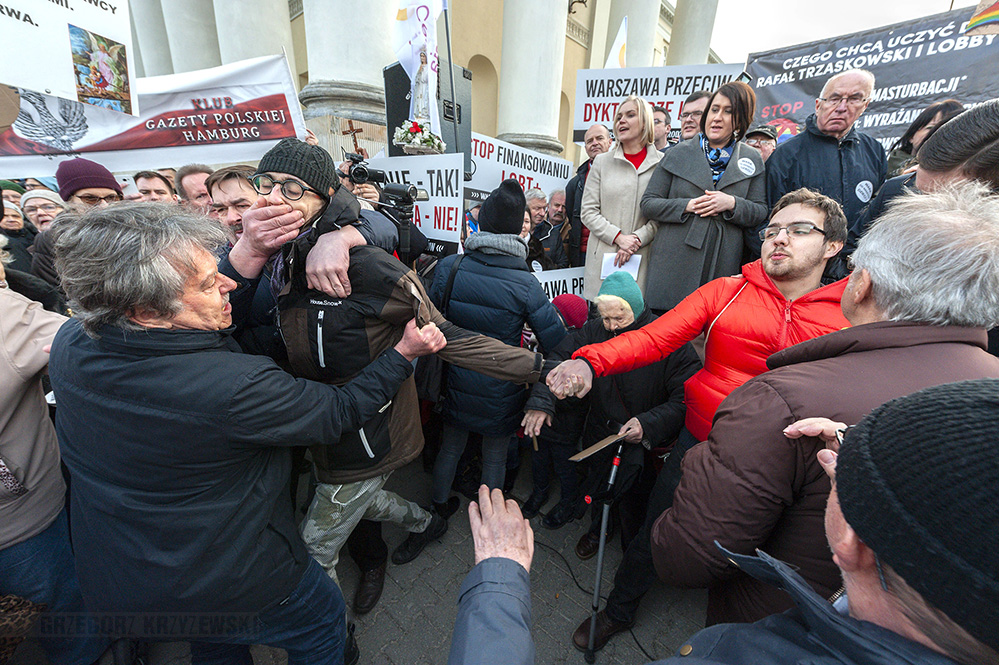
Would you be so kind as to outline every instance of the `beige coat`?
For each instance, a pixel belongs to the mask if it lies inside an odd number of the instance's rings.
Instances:
[[[64,503],[65,485],[61,474],[59,449],[42,390],[40,377],[48,362],[48,354],[44,350],[66,318],[58,314],[43,310],[39,303],[31,301],[7,288],[0,288],[0,462],[0,550],[21,542],[46,529],[61,511]]]
[[[584,297],[590,300],[596,297],[601,285],[600,273],[604,254],[616,252],[618,247],[613,242],[618,233],[627,234],[635,233],[643,245],[637,254],[643,256],[637,281],[644,294],[648,261],[646,257],[650,243],[655,236],[658,223],[645,218],[640,209],[641,199],[656,167],[663,155],[650,144],[645,159],[638,170],[625,158],[622,147],[618,144],[610,151],[596,157],[586,180],[581,206],[581,221],[590,231],[585,260],[584,283]]]

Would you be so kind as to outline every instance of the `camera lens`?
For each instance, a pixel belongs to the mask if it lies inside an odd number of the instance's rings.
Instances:
[[[365,184],[369,179],[368,169],[362,165],[358,164],[353,166],[350,172],[350,179],[355,184]]]

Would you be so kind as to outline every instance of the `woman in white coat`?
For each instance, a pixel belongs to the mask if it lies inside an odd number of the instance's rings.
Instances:
[[[628,97],[618,106],[614,121],[615,145],[610,151],[596,157],[587,177],[581,204],[581,221],[590,231],[586,253],[584,277],[584,296],[589,300],[595,298],[601,286],[601,270],[606,254],[614,254],[615,268],[635,260],[635,255],[643,256],[655,235],[657,223],[646,219],[640,208],[642,196],[662,155],[654,146],[652,106],[639,97],[633,95]],[[643,293],[646,279],[647,262],[642,259],[636,280]]]

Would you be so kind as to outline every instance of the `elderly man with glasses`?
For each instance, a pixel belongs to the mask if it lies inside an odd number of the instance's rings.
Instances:
[[[831,77],[825,84],[815,103],[815,112],[806,119],[805,128],[797,135],[781,143],[766,163],[768,204],[772,205],[788,192],[804,187],[817,191],[836,200],[843,208],[849,224],[849,240],[847,247],[855,247],[859,234],[859,220],[861,212],[884,182],[887,171],[887,161],[884,149],[878,141],[856,129],[855,124],[869,104],[875,81],[873,74],[864,70],[849,70]]]

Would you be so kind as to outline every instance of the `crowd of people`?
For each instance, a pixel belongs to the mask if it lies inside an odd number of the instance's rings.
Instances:
[[[550,193],[506,180],[466,215],[461,254],[432,257],[420,229],[370,181],[360,184],[314,140],[282,139],[253,165],[148,169],[123,178],[87,158],[62,161],[54,176],[0,182],[4,211],[0,227],[0,395],[0,628],[4,658],[41,618],[73,617],[74,625],[46,620],[36,632],[53,665],[89,665],[114,646],[151,638],[190,641],[192,663],[250,663],[249,646],[264,644],[286,649],[289,663],[356,663],[360,656],[336,572],[343,547],[360,571],[353,614],[371,612],[383,593],[387,562],[404,566],[446,535],[466,493],[477,562],[461,588],[449,663],[533,663],[529,573],[534,549],[531,523],[553,530],[591,514],[574,554],[588,560],[619,530],[623,556],[604,607],[565,637],[581,650],[598,649],[634,624],[654,582],[708,590],[707,626],[678,652],[701,662],[824,662],[999,663],[994,617],[999,613],[999,457],[993,433],[999,411],[999,359],[989,339],[999,324],[999,99],[966,108],[954,99],[929,105],[890,151],[856,128],[875,87],[873,74],[853,69],[829,78],[800,134],[780,140],[772,126],[755,125],[755,92],[741,81],[689,95],[679,111],[680,143],[670,145],[671,114],[634,95],[620,101],[611,128],[596,123],[585,132],[586,160],[564,186]],[[582,267],[583,294],[549,298],[532,272]],[[423,457],[427,504],[384,488],[392,473]],[[508,495],[527,454],[532,492],[519,504]],[[386,521],[409,532],[390,554],[381,529]],[[569,458],[601,442],[608,445],[577,465]]]

